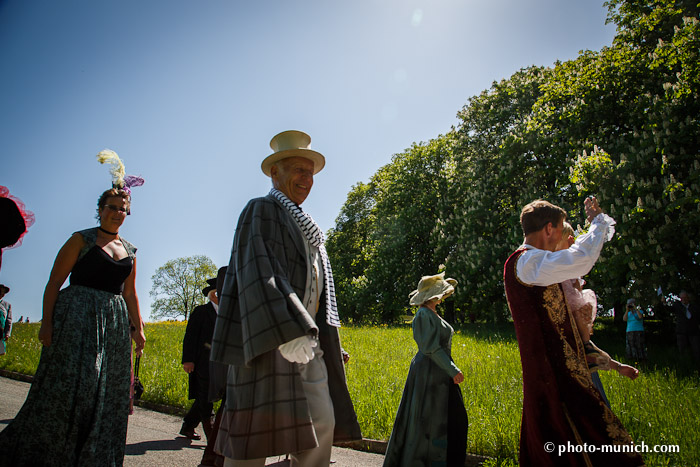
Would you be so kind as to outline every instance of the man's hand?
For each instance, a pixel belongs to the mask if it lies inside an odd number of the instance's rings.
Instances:
[[[464,381],[464,377],[462,372],[459,373],[453,377],[453,380],[454,384],[459,384],[463,382]]]
[[[183,370],[188,374],[194,371],[195,365],[193,362],[186,362],[184,363],[183,364]]]
[[[301,363],[306,364],[314,358],[315,354],[313,348],[318,345],[316,340],[310,337],[305,335],[292,340],[281,345],[278,348],[283,358],[293,363]]]
[[[584,204],[587,220],[590,222],[599,214],[603,212],[601,208],[599,207],[597,199],[593,196],[589,196],[584,200]]]

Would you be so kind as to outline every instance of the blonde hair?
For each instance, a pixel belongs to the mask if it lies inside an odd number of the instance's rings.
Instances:
[[[562,238],[568,238],[569,236],[573,236],[574,232],[573,228],[572,227],[568,222],[564,221],[563,224]]]

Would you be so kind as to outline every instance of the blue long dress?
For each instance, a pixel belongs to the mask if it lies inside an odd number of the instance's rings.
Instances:
[[[429,308],[421,307],[417,311],[412,323],[413,336],[418,346],[418,351],[412,360],[404,390],[386,452],[384,466],[432,466],[465,465],[468,422],[459,386],[451,379],[461,371],[451,359],[451,339],[454,331],[450,325]]]
[[[101,466],[122,466],[124,457],[128,418],[131,358],[130,326],[126,304],[121,294],[123,283],[131,272],[136,248],[121,238],[129,257],[116,261],[95,244],[98,229],[88,229],[80,232],[86,243],[71,273],[69,286],[60,291],[54,308],[52,343],[49,347],[44,347],[31,389],[23,406],[15,418],[0,435],[0,466]]]

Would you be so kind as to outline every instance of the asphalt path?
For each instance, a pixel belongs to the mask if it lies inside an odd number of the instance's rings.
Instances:
[[[184,466],[198,466],[205,446],[204,441],[193,441],[178,435],[182,422],[181,417],[161,413],[135,407],[134,414],[129,417],[126,451],[124,465],[129,467]],[[6,378],[0,376],[0,430],[4,429],[20,409],[26,398],[30,384]],[[333,447],[332,456],[333,466],[344,467],[368,467],[381,466],[384,458],[382,455],[363,452],[345,448]],[[267,465],[281,459],[275,457],[268,459]]]

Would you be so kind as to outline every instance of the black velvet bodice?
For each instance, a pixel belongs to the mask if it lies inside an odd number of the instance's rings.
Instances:
[[[133,266],[133,261],[130,255],[118,261],[114,259],[99,246],[95,245],[83,256],[78,260],[71,271],[70,280],[70,285],[79,285],[109,292],[115,294],[121,294],[123,290],[123,283],[130,274]]]

